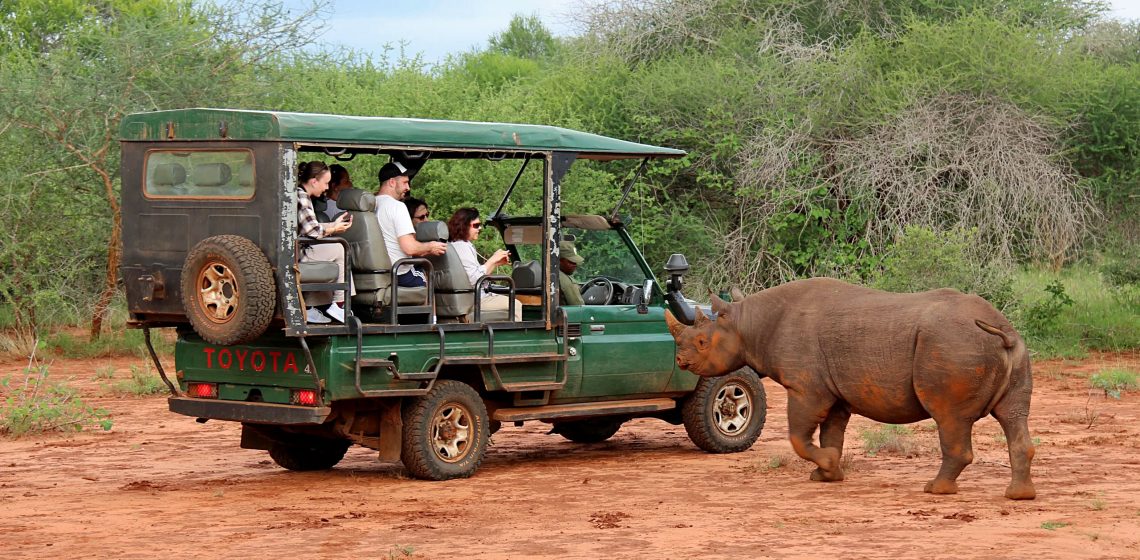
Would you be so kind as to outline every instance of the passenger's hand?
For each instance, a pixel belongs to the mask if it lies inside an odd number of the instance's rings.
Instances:
[[[351,215],[346,212],[339,215],[333,222],[333,233],[342,233],[348,230],[351,225]]]
[[[446,243],[435,241],[429,243],[429,254],[434,256],[443,255],[446,251],[447,246]]]
[[[510,253],[505,249],[499,249],[487,260],[492,263],[493,266],[499,266],[509,264],[510,260]]]

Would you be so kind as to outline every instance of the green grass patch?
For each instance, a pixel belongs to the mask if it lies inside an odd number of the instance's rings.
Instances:
[[[859,433],[862,440],[865,453],[870,456],[875,456],[880,453],[892,453],[906,455],[912,455],[916,449],[916,445],[913,439],[913,433],[907,426],[888,424],[884,424],[874,428],[860,428]]]
[[[94,408],[80,399],[76,390],[64,384],[54,383],[48,379],[48,366],[34,365],[25,369],[23,376],[0,378],[0,387],[4,388],[7,395],[0,407],[0,434],[14,437],[51,432],[69,432],[80,431],[86,428],[97,427],[105,431],[111,429],[112,423],[106,410]]]
[[[1067,522],[1053,521],[1046,521],[1041,524],[1041,528],[1052,531],[1061,528],[1066,527],[1072,524]]]
[[[132,365],[130,368],[130,378],[113,383],[111,387],[116,394],[126,395],[143,396],[151,395],[161,393],[167,390],[167,388],[158,375],[147,366],[141,366]]]
[[[1138,376],[1136,372],[1117,368],[1102,371],[1093,375],[1089,379],[1089,383],[1091,387],[1103,390],[1107,396],[1117,399],[1121,398],[1122,394],[1127,391],[1134,391],[1138,389]]]
[[[41,348],[56,358],[71,359],[82,359],[129,356],[148,357],[143,331],[139,329],[121,329],[103,334],[99,339],[92,341],[85,334],[77,335],[67,332],[58,332],[47,336],[41,343]],[[151,339],[156,351],[161,354],[173,353],[173,343],[160,335],[161,331],[153,330]]]
[[[1120,351],[1140,347],[1140,307],[1121,300],[1098,271],[1087,265],[1078,265],[1063,270],[1059,273],[1035,269],[1023,271],[1016,276],[1015,293],[1019,295],[1017,309],[1009,316],[1038,358],[1084,358],[1089,350]],[[1056,293],[1059,286],[1063,295]]]

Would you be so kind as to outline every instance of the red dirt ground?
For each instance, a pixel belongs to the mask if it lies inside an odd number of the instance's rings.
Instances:
[[[293,474],[274,465],[265,452],[238,449],[239,425],[222,422],[201,423],[167,412],[163,397],[115,397],[94,376],[97,367],[114,366],[116,378],[126,378],[135,359],[55,361],[51,377],[70,380],[92,404],[111,410],[115,426],[110,432],[0,440],[0,530],[5,558],[375,557],[386,558],[971,558],[1140,558],[1140,394],[1126,394],[1120,401],[1089,392],[1086,376],[1111,366],[1140,371],[1140,354],[1094,356],[1081,362],[1036,362],[1031,430],[1039,442],[1033,467],[1038,499],[1016,503],[1001,496],[1009,479],[1008,457],[998,424],[990,418],[977,423],[974,434],[975,461],[961,476],[959,495],[925,495],[921,488],[939,467],[932,421],[914,425],[917,454],[865,454],[858,432],[875,424],[857,416],[849,428],[847,481],[827,484],[808,481],[809,465],[795,457],[786,438],[785,391],[765,380],[769,403],[768,425],[751,451],[727,455],[706,455],[689,442],[683,428],[654,420],[631,421],[608,443],[576,445],[546,432],[544,423],[508,426],[497,434],[482,468],[472,479],[433,483],[408,479],[399,464],[382,464],[366,449],[355,447],[334,471]],[[0,377],[21,371],[22,362],[0,362]]]

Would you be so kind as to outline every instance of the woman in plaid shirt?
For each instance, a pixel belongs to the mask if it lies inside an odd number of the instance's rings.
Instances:
[[[351,214],[344,213],[331,223],[321,223],[317,220],[311,199],[320,196],[328,189],[331,176],[330,170],[324,163],[317,161],[300,163],[298,175],[298,235],[314,238],[321,238],[342,233],[348,230],[351,224]],[[344,323],[344,311],[338,303],[345,301],[342,289],[334,292],[307,292],[304,297],[309,305],[306,316],[308,323],[321,324],[334,320]],[[333,243],[306,246],[300,261],[332,261],[338,263],[338,282],[344,282],[345,256],[343,246]]]

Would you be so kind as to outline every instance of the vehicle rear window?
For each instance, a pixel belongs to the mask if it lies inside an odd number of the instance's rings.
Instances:
[[[252,197],[255,189],[253,155],[252,151],[241,149],[223,150],[154,150],[147,153],[145,167],[145,196],[156,198],[208,198],[247,199]]]

